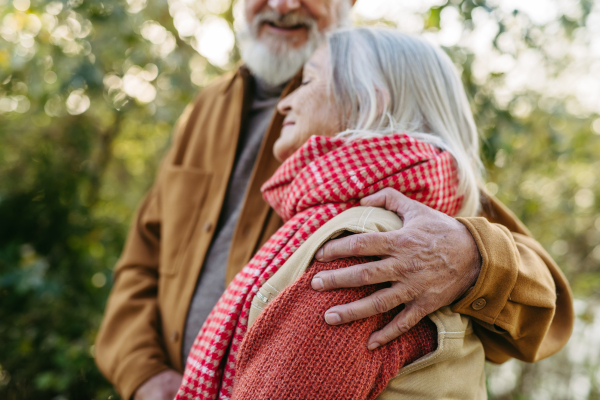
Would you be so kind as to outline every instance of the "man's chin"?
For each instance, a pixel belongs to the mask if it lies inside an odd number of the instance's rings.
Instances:
[[[275,55],[283,56],[287,56],[290,52],[297,51],[301,51],[306,46],[307,42],[307,38],[303,38],[297,37],[291,38],[283,37],[273,34],[268,34],[266,33],[261,36],[259,40],[262,45],[271,53]]]

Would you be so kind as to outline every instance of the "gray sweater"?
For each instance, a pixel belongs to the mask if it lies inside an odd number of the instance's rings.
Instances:
[[[252,102],[246,122],[240,133],[239,147],[232,174],[229,181],[227,192],[213,239],[205,260],[187,315],[182,353],[182,360],[186,360],[195,339],[204,322],[224,291],[226,270],[230,245],[243,203],[244,197],[249,181],[262,141],[275,110],[276,105],[285,85],[272,88],[255,77],[252,92]]]

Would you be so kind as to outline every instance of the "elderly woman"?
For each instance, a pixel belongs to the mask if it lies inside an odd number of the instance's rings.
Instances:
[[[314,254],[329,238],[364,232],[383,232],[402,228],[402,220],[392,212],[368,206],[376,191],[394,190],[450,216],[474,216],[479,208],[480,165],[476,127],[458,74],[447,55],[427,42],[392,30],[364,28],[338,31],[329,36],[327,44],[318,49],[304,68],[302,86],[280,102],[277,110],[286,116],[280,137],[274,148],[275,156],[284,163],[263,187],[264,197],[286,223],[256,254],[226,291],[203,326],[190,353],[183,382],[177,398],[290,399],[485,399],[484,354],[480,340],[474,335],[469,318],[443,308],[425,318],[405,334],[385,345],[367,344],[370,335],[390,322],[401,308],[340,326],[327,325],[323,317],[326,310],[337,304],[354,301],[390,286],[386,283],[321,293],[311,290],[311,279],[319,272],[375,260],[371,258],[353,258],[326,263],[314,262]]]

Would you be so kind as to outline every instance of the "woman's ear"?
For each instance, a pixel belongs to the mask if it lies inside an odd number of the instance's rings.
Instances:
[[[377,114],[382,117],[386,111],[390,108],[391,97],[389,92],[387,89],[377,86],[375,87],[377,106]]]

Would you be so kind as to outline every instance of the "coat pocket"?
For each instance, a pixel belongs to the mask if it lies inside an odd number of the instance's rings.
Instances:
[[[171,275],[177,273],[183,260],[184,250],[188,247],[194,231],[197,225],[199,216],[207,197],[210,181],[212,175],[208,172],[187,167],[171,166],[165,170],[163,178],[164,185],[161,191],[161,203],[162,217],[160,266],[159,273],[167,275]]]

